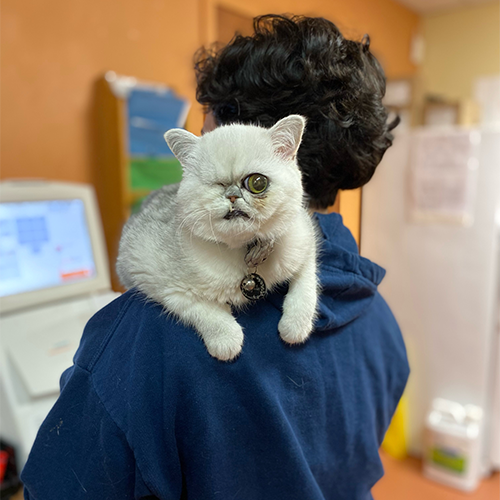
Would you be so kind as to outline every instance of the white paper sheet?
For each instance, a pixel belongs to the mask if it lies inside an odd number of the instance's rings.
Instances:
[[[471,225],[473,221],[476,190],[478,159],[478,147],[480,143],[481,136],[478,131],[462,130],[422,130],[413,133],[411,148],[410,169],[410,216],[413,221],[424,222],[438,222],[457,223],[465,225]]]

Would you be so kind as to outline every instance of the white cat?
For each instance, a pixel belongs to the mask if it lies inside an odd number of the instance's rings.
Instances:
[[[282,340],[291,344],[304,342],[312,331],[317,304],[316,228],[303,202],[301,175],[295,159],[306,121],[301,116],[293,115],[281,120],[270,129],[239,124],[220,127],[200,138],[182,129],[169,130],[165,135],[165,139],[183,167],[183,179],[179,186],[167,186],[151,194],[138,214],[132,216],[123,229],[116,270],[125,288],[135,287],[179,318],[183,323],[193,326],[201,336],[210,354],[221,360],[231,360],[241,352],[244,338],[242,329],[231,313],[231,307],[238,307],[250,302],[243,294],[260,296],[261,277],[268,288],[289,281],[289,290],[284,300],[283,314],[278,326]]]

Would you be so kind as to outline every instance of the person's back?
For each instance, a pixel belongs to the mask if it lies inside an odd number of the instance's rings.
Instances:
[[[376,290],[385,271],[358,255],[357,245],[338,214],[316,215],[324,236],[320,253],[320,315],[311,338],[301,346],[286,346],[277,333],[285,289],[267,296],[236,316],[246,333],[243,354],[231,364],[211,359],[197,333],[180,325],[157,305],[130,291],[97,314],[87,326],[73,367],[63,375],[61,396],[42,427],[23,474],[26,498],[61,500],[84,498],[239,499],[355,500],[371,498],[370,489],[383,474],[378,450],[409,375],[403,339],[390,310]],[[381,100],[385,90],[383,71],[369,51],[369,43],[345,40],[333,24],[321,19],[270,17],[257,20],[254,37],[237,37],[218,54],[200,53],[197,64],[198,99],[209,111],[205,130],[227,123],[240,122],[270,126],[293,112],[307,117],[307,128],[297,156],[311,209],[324,210],[333,203],[339,189],[357,188],[368,182],[393,138]]]
[[[246,331],[245,349],[235,363],[223,363],[210,357],[198,335],[165,315],[159,306],[130,291],[97,314],[88,324],[74,366],[64,374],[62,395],[40,430],[34,450],[23,473],[27,498],[48,499],[107,498],[118,499],[155,497],[161,499],[187,498],[208,500],[221,498],[264,499],[370,499],[370,489],[383,474],[377,451],[406,381],[408,370],[401,334],[386,304],[375,289],[385,271],[357,255],[355,242],[337,214],[317,216],[325,237],[320,275],[323,289],[317,330],[303,346],[287,346],[279,337],[277,327],[280,318],[284,289],[249,307],[238,319]]]

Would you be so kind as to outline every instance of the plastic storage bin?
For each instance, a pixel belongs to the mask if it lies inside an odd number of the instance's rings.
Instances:
[[[426,435],[424,453],[424,475],[433,480],[466,491],[471,491],[477,488],[481,475],[481,459],[480,450],[483,415],[482,409],[473,405],[463,405],[437,397],[432,404],[432,408],[427,417],[426,424]]]

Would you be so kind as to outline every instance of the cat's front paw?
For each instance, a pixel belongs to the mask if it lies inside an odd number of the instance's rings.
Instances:
[[[236,326],[226,330],[222,329],[217,335],[203,336],[203,339],[210,355],[222,361],[230,361],[237,357],[241,353],[244,337],[243,332],[240,326],[236,324]]]
[[[306,318],[293,314],[284,314],[281,319],[278,325],[278,330],[283,341],[290,344],[304,343],[309,337],[313,328],[313,322],[312,318]]]

